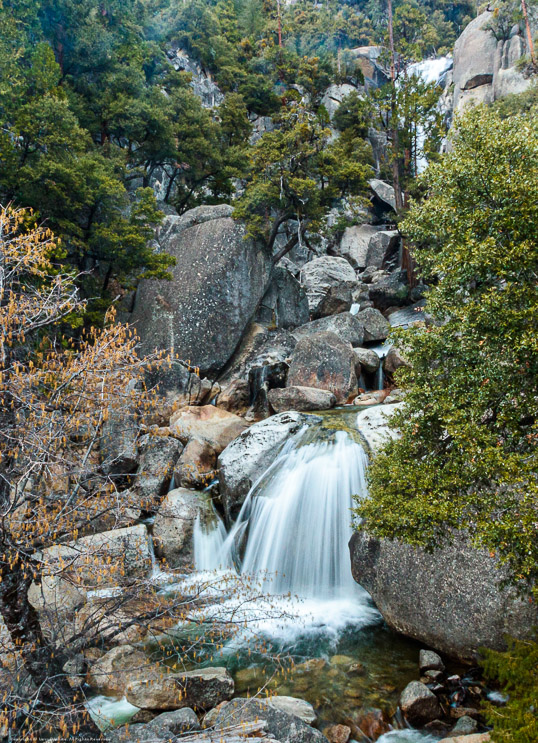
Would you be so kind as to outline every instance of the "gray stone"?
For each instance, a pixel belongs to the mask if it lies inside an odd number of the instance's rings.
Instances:
[[[199,97],[203,106],[210,109],[214,108],[222,103],[224,99],[224,95],[213,80],[211,74],[203,70],[201,66],[188,55],[184,50],[179,49],[170,52],[169,56],[175,70],[188,72],[191,76],[190,85],[197,97]]]
[[[337,287],[343,282],[347,282],[356,283],[356,278],[354,270],[351,266],[344,258],[329,256],[321,256],[304,265],[301,271],[301,282],[306,289],[309,307],[311,314],[315,314],[321,302],[331,287]]]
[[[194,438],[208,443],[218,454],[248,426],[244,419],[224,409],[211,405],[205,406],[194,406],[186,407],[173,414],[170,420],[170,431],[184,443]]]
[[[409,287],[405,280],[405,273],[397,270],[394,274],[379,276],[374,275],[369,290],[369,297],[376,308],[383,310],[393,307],[399,307],[410,303]]]
[[[480,647],[504,649],[506,635],[521,638],[529,637],[538,620],[538,612],[534,605],[517,598],[510,589],[500,589],[499,582],[507,575],[488,551],[473,548],[464,534],[455,532],[452,543],[430,553],[397,541],[375,539],[364,530],[353,535],[350,544],[353,578],[368,591],[388,624],[398,631],[453,657],[465,660],[475,660]]]
[[[478,722],[474,719],[466,715],[465,715],[459,719],[456,724],[447,737],[452,738],[458,736],[471,735],[477,732],[478,728]]]
[[[201,729],[197,716],[193,709],[186,707],[187,708],[178,709],[165,712],[158,715],[144,727],[154,732],[157,737],[162,735],[167,739],[172,735],[180,735],[183,733],[197,731]]]
[[[289,270],[282,266],[277,266],[273,272],[273,277],[266,293],[261,301],[258,313],[258,321],[272,327],[287,329],[296,327],[309,321],[309,308],[305,291],[298,281]]]
[[[217,454],[211,445],[206,441],[195,439],[191,439],[186,446],[182,453],[177,466],[174,472],[174,481],[176,485],[187,488],[202,489],[206,487],[214,475],[216,470]]]
[[[347,83],[341,84],[334,84],[328,87],[325,92],[321,101],[321,105],[325,107],[331,120],[332,120],[337,109],[344,99],[353,92],[357,92],[357,88],[354,86]]]
[[[113,476],[128,474],[136,470],[138,463],[138,455],[136,441],[139,430],[139,426],[136,415],[128,401],[122,409],[114,409],[109,412],[109,416],[104,422],[102,426],[100,444],[100,457],[104,473]]]
[[[400,707],[405,717],[413,727],[419,727],[440,717],[442,713],[438,700],[434,693],[426,686],[420,682],[416,681],[412,681],[404,689],[400,697]]]
[[[138,673],[143,671],[150,664],[147,656],[141,651],[129,645],[121,645],[111,649],[95,662],[90,665],[86,679],[88,684],[95,690],[104,695],[123,697],[128,684]]]
[[[218,459],[220,496],[228,518],[241,506],[246,496],[254,484],[274,461],[285,442],[304,425],[309,418],[296,412],[285,412],[254,424],[231,443],[221,454]]]
[[[308,702],[299,698],[288,696],[272,696],[267,700],[270,706],[276,709],[299,718],[308,725],[312,725],[316,720],[317,716],[313,706]]]
[[[378,179],[373,179],[368,182],[374,195],[374,197],[378,199],[384,207],[394,210],[396,209],[395,196],[394,188],[390,185],[383,181]]]
[[[281,743],[327,743],[325,736],[319,731],[309,726],[298,717],[271,706],[270,702],[256,699],[236,698],[226,705],[216,717],[216,725],[217,729],[244,722],[263,720],[267,723],[267,732]]]
[[[200,369],[201,375],[214,378],[229,360],[238,345],[249,322],[254,315],[270,281],[272,268],[271,258],[262,247],[245,238],[245,228],[231,218],[231,206],[200,206],[179,217],[168,216],[160,229],[159,238],[161,249],[176,258],[176,265],[171,268],[172,280],[144,280],[139,284],[132,319],[141,338],[141,353],[145,354],[157,348],[169,351]]]
[[[363,269],[371,263],[367,259],[370,252],[370,245],[373,238],[378,234],[378,228],[372,226],[368,224],[347,227],[344,232],[337,250],[337,254],[345,259],[356,269]]]
[[[354,347],[362,345],[365,333],[363,324],[360,320],[358,315],[353,315],[348,312],[342,312],[342,313],[328,317],[318,319],[304,325],[294,330],[292,334],[298,342],[304,338],[310,337],[320,332],[331,332],[335,334],[343,341],[349,343]]]
[[[333,286],[328,289],[325,295],[321,300],[312,316],[314,319],[326,317],[340,313],[348,312],[351,307],[353,293],[356,287],[356,281],[341,282],[338,286]]]
[[[343,341],[333,332],[321,332],[302,339],[298,342],[292,354],[288,375],[287,386],[314,387],[330,391],[335,395],[337,403],[344,403],[352,399],[357,394],[358,386],[355,371],[355,358],[351,345]]]
[[[419,656],[419,669],[421,674],[422,674],[429,670],[436,671],[444,671],[445,667],[441,657],[435,652],[430,650],[422,649],[421,648]]]
[[[271,406],[276,413],[288,411],[305,411],[326,410],[334,407],[336,403],[336,397],[330,392],[320,389],[294,386],[296,387],[278,388],[270,390],[268,394],[268,399]]]
[[[374,266],[379,269],[382,268],[387,260],[392,257],[397,250],[400,240],[400,233],[396,230],[379,230],[376,234],[372,236],[369,242],[366,258],[366,267]]]
[[[173,568],[184,567],[192,562],[193,557],[192,535],[195,521],[199,514],[208,510],[207,498],[201,493],[183,488],[177,488],[168,493],[159,508],[153,526],[153,536],[156,554],[165,560],[168,567]]]
[[[393,347],[389,350],[383,361],[383,368],[385,373],[392,376],[396,370],[405,366],[409,366],[409,364],[397,348]]]
[[[372,350],[364,348],[355,348],[354,353],[356,361],[356,367],[358,365],[368,373],[375,373],[379,367],[380,360],[377,354]]]
[[[454,111],[460,110],[476,100],[474,93],[475,89],[485,85],[484,93],[487,97],[487,102],[492,102],[493,98],[492,82],[497,45],[497,41],[492,33],[484,28],[492,19],[491,11],[485,11],[470,22],[455,43],[454,50],[453,82],[454,86]],[[464,91],[474,92],[470,95],[463,92]]]
[[[142,709],[178,709],[187,707],[197,710],[210,709],[225,700],[229,700],[233,696],[234,688],[233,680],[225,668],[220,667],[199,669],[194,671],[179,673],[164,673],[163,669],[159,667],[150,670],[145,674],[140,674],[138,678],[127,685],[126,692],[127,701]]]
[[[388,322],[378,310],[373,308],[366,308],[358,313],[355,317],[358,322],[364,327],[364,341],[382,341],[387,338],[390,330],[390,326]]]

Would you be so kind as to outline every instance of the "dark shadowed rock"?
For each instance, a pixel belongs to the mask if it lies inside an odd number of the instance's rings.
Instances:
[[[336,286],[331,286],[312,314],[313,319],[321,318],[349,311],[352,303],[352,297],[356,287],[356,281],[345,281]]]
[[[464,534],[456,533],[453,544],[428,554],[423,550],[395,541],[374,538],[364,531],[354,534],[350,542],[353,578],[368,591],[388,624],[399,632],[418,640],[450,656],[466,660],[475,659],[478,649],[483,646],[496,649],[504,648],[506,635],[522,638],[529,637],[538,620],[538,613],[535,605],[516,598],[510,589],[499,589],[499,582],[506,575],[487,551],[472,547]]]
[[[276,413],[288,411],[304,411],[325,410],[334,407],[336,403],[336,398],[332,393],[325,390],[295,386],[297,387],[278,388],[270,390],[268,394],[268,399],[271,406]]]
[[[393,375],[396,370],[400,368],[405,366],[409,366],[409,364],[397,348],[393,347],[389,350],[383,361],[383,366],[385,373],[389,375]]]
[[[177,709],[186,707],[196,709],[210,709],[224,700],[228,700],[232,697],[234,689],[233,680],[224,667],[207,668],[181,673],[164,673],[162,667],[157,667],[145,674],[141,673],[137,679],[128,684],[126,691],[126,698],[132,704],[142,709]]]
[[[127,404],[123,410],[112,410],[102,426],[102,432],[100,444],[100,456],[103,470],[105,474],[114,476],[132,473],[138,466],[138,453],[136,443],[139,427],[135,412]]]
[[[309,308],[305,290],[289,270],[282,266],[277,266],[273,272],[273,276],[268,289],[261,301],[257,316],[258,322],[274,327],[286,329],[293,328],[308,322],[309,316]]]
[[[292,333],[295,338],[299,341],[306,337],[310,337],[320,332],[331,332],[335,334],[343,341],[349,343],[354,347],[359,346],[363,343],[364,337],[364,326],[357,316],[353,315],[348,312],[344,312],[328,317],[320,318],[295,329]]]
[[[397,270],[395,273],[382,277],[378,281],[374,275],[369,291],[369,298],[373,302],[375,307],[384,310],[390,307],[399,307],[410,303],[409,287],[405,280],[405,273]]]
[[[171,270],[173,280],[143,280],[138,289],[132,319],[141,338],[141,353],[147,353],[157,348],[169,350],[200,368],[201,374],[214,378],[231,357],[268,286],[271,275],[271,259],[261,247],[246,239],[243,226],[231,218],[231,206],[200,206],[179,217],[168,216],[159,231],[159,242],[162,249],[176,258],[176,264]]]
[[[306,289],[310,313],[314,316],[320,304],[331,287],[337,287],[344,282],[350,282],[356,285],[356,278],[354,270],[343,257],[321,256],[304,265],[301,271],[301,282]]]
[[[173,710],[162,713],[153,718],[145,727],[153,732],[156,737],[162,737],[167,741],[172,736],[188,732],[200,730],[200,725],[196,713],[189,707],[181,709]]]
[[[176,438],[146,434],[140,438],[138,445],[140,460],[135,483],[134,492],[139,496],[142,507],[147,510],[151,510],[151,506],[156,504],[161,496],[167,492],[175,466],[183,450],[183,445]]]
[[[285,412],[254,424],[231,443],[221,454],[218,460],[220,489],[220,496],[228,517],[240,507],[252,486],[273,462],[287,439],[299,430],[310,418],[297,412]]]
[[[400,697],[400,707],[405,717],[413,727],[419,727],[440,717],[442,713],[438,700],[434,693],[426,686],[420,682],[416,681],[412,681],[404,689]]]
[[[298,342],[292,355],[288,375],[287,386],[314,387],[330,391],[335,395],[337,403],[344,403],[353,398],[357,393],[358,385],[355,370],[355,358],[351,345],[343,341],[333,332],[321,332],[311,336],[304,338]]]
[[[322,733],[306,724],[298,717],[271,706],[270,700],[266,701],[255,699],[236,698],[224,707],[221,712],[217,715],[215,725],[217,729],[244,722],[263,720],[267,723],[267,732],[281,743],[327,743],[327,739]]]
[[[379,269],[383,267],[386,261],[394,255],[397,251],[400,239],[399,231],[395,230],[379,230],[371,238],[368,247],[365,264],[367,267],[374,266]]]

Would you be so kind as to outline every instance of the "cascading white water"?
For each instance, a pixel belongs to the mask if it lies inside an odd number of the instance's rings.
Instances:
[[[347,597],[358,588],[351,577],[348,543],[352,533],[351,520],[352,495],[366,493],[365,473],[367,458],[362,446],[343,431],[325,431],[323,440],[305,441],[310,432],[304,430],[289,441],[269,470],[253,487],[247,497],[236,522],[221,548],[211,553],[210,541],[217,545],[220,532],[220,524],[209,535],[197,531],[198,548],[196,565],[202,569],[228,567],[233,563],[234,551],[246,532],[247,538],[241,569],[242,573],[255,575],[263,581],[265,592],[275,594],[293,593],[304,597],[327,599]]]
[[[197,570],[204,571],[213,570],[216,566],[216,557],[222,555],[222,549],[227,536],[226,529],[222,520],[213,507],[213,521],[209,524],[198,515],[195,522],[193,532],[194,560]],[[231,564],[226,563],[221,567],[231,567]]]

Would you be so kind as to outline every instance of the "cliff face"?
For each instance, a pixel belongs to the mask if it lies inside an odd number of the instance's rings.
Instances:
[[[514,25],[510,32],[509,38],[497,40],[493,33],[488,27],[492,20],[492,11],[485,11],[468,25],[456,42],[454,49],[454,62],[452,74],[452,81],[448,80],[445,102],[454,114],[470,105],[482,103],[490,103],[512,93],[521,93],[531,86],[534,78],[524,68],[520,69],[519,60],[529,53],[525,29],[518,24]],[[534,34],[538,29],[538,20],[531,18],[531,29]]]

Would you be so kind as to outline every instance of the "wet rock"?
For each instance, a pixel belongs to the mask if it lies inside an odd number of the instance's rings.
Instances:
[[[379,404],[384,403],[388,396],[388,390],[377,390],[371,392],[363,393],[356,397],[353,401],[353,405],[358,406],[367,406]]]
[[[428,670],[424,672],[424,679],[425,679],[424,683],[434,683],[437,685],[441,684],[444,676],[444,672],[439,670]]]
[[[406,686],[401,695],[399,703],[404,716],[413,727],[419,727],[441,716],[441,709],[437,697],[423,684],[417,681],[412,681]]]
[[[503,649],[507,635],[523,638],[530,636],[538,618],[537,607],[516,597],[511,589],[499,590],[499,583],[507,574],[487,551],[472,547],[464,533],[454,533],[450,543],[430,553],[395,540],[377,540],[363,530],[353,535],[350,544],[353,578],[370,593],[377,607],[389,625],[398,631],[453,657],[465,660],[474,660],[480,647]],[[373,413],[375,409],[361,412],[357,419],[360,430],[364,433],[361,417]],[[382,406],[381,410],[399,408],[397,406]]]
[[[450,712],[450,716],[454,719],[459,719],[463,717],[469,717],[473,719],[480,717],[480,711],[472,707],[465,707],[461,706],[459,707],[451,707]]]
[[[160,498],[167,492],[175,466],[183,449],[183,445],[176,438],[146,434],[139,439],[138,446],[140,462],[136,478],[134,490],[139,497],[141,507],[147,510],[151,510],[152,506],[159,502]]]
[[[351,728],[345,725],[339,724],[327,727],[323,729],[323,733],[330,743],[347,743],[351,735]]]
[[[372,261],[368,261],[371,242],[378,232],[378,228],[372,226],[367,223],[362,225],[356,225],[346,228],[343,234],[337,249],[337,254],[343,258],[345,258],[354,269],[361,270],[372,264]]]
[[[235,698],[217,716],[215,725],[217,729],[239,723],[263,720],[267,722],[267,732],[281,743],[326,743],[327,739],[323,736],[321,732],[309,726],[296,716],[274,708],[266,700]]]
[[[245,420],[236,415],[216,406],[210,406],[192,407],[183,408],[173,415],[170,421],[170,431],[184,443],[193,438],[207,442],[218,454],[248,427]]]
[[[140,672],[144,672],[149,664],[149,660],[144,653],[130,645],[121,645],[110,650],[94,663],[90,664],[86,679],[88,684],[95,690],[104,695],[123,697],[128,683]]]
[[[215,667],[180,673],[165,673],[161,667],[141,675],[138,679],[129,683],[126,689],[126,699],[132,704],[143,709],[178,709],[188,707],[195,709],[210,709],[225,700],[232,699],[235,684],[225,668]]]
[[[423,731],[436,737],[436,738],[445,737],[449,733],[451,725],[439,719],[437,719],[427,724],[423,727]]]
[[[215,474],[217,463],[217,453],[207,441],[196,439],[191,439],[186,446],[182,453],[177,466],[174,472],[174,480],[177,485],[181,487],[192,488],[204,488],[209,482]]]
[[[304,265],[301,271],[301,283],[306,289],[310,313],[314,316],[323,299],[331,287],[337,287],[344,282],[350,282],[356,285],[356,278],[354,270],[343,257],[321,256]]]
[[[271,406],[276,413],[279,413],[291,410],[304,412],[305,411],[326,410],[334,407],[336,403],[336,398],[332,393],[321,389],[294,386],[285,388],[269,390],[268,399]]]
[[[358,386],[355,371],[355,361],[353,351],[350,345],[342,341],[334,332],[321,332],[312,336],[304,338],[297,343],[292,355],[288,375],[287,386],[313,387],[330,391],[334,394],[337,403],[345,403],[356,395]]]
[[[153,537],[157,556],[165,559],[168,567],[173,568],[182,567],[192,562],[192,537],[194,524],[198,515],[206,511],[208,507],[206,498],[203,494],[183,488],[178,488],[168,493],[158,510],[153,526]]]
[[[229,702],[227,701],[223,701],[204,715],[202,728],[205,729],[212,728],[215,724],[216,721],[219,714]]]
[[[379,367],[380,360],[377,354],[372,350],[364,348],[355,348],[354,351],[356,362],[366,373],[375,373]]]
[[[272,270],[271,256],[260,246],[245,237],[245,228],[231,217],[232,207],[224,205],[198,207],[180,216],[167,216],[159,230],[158,239],[161,249],[176,258],[176,265],[170,268],[172,280],[143,280],[138,287],[132,319],[141,338],[141,355],[147,354],[157,348],[167,350],[200,369],[201,376],[215,377],[224,367],[236,349],[270,282]]]
[[[305,291],[297,279],[284,266],[276,266],[268,290],[262,299],[258,311],[258,322],[277,328],[293,328],[308,322],[309,316],[309,307]]]
[[[270,706],[275,709],[297,717],[307,724],[312,725],[317,718],[314,708],[310,703],[302,699],[290,696],[273,696],[267,700]]]
[[[218,461],[221,500],[228,516],[235,512],[242,504],[253,484],[273,462],[286,440],[300,429],[309,418],[295,412],[285,412],[254,424],[230,444],[220,455]]]
[[[364,329],[364,341],[382,341],[387,338],[390,330],[390,326],[379,310],[372,308],[367,308],[357,313],[356,318],[362,325]]]
[[[445,667],[441,658],[438,654],[431,650],[421,649],[419,655],[419,669],[421,673],[425,673],[427,671],[444,671]]]
[[[354,347],[362,345],[364,338],[365,331],[363,323],[358,318],[359,316],[353,315],[348,312],[343,312],[339,314],[315,320],[304,325],[293,331],[293,335],[298,341],[304,338],[312,336],[320,332],[331,332],[335,334],[343,341],[349,343]]]

